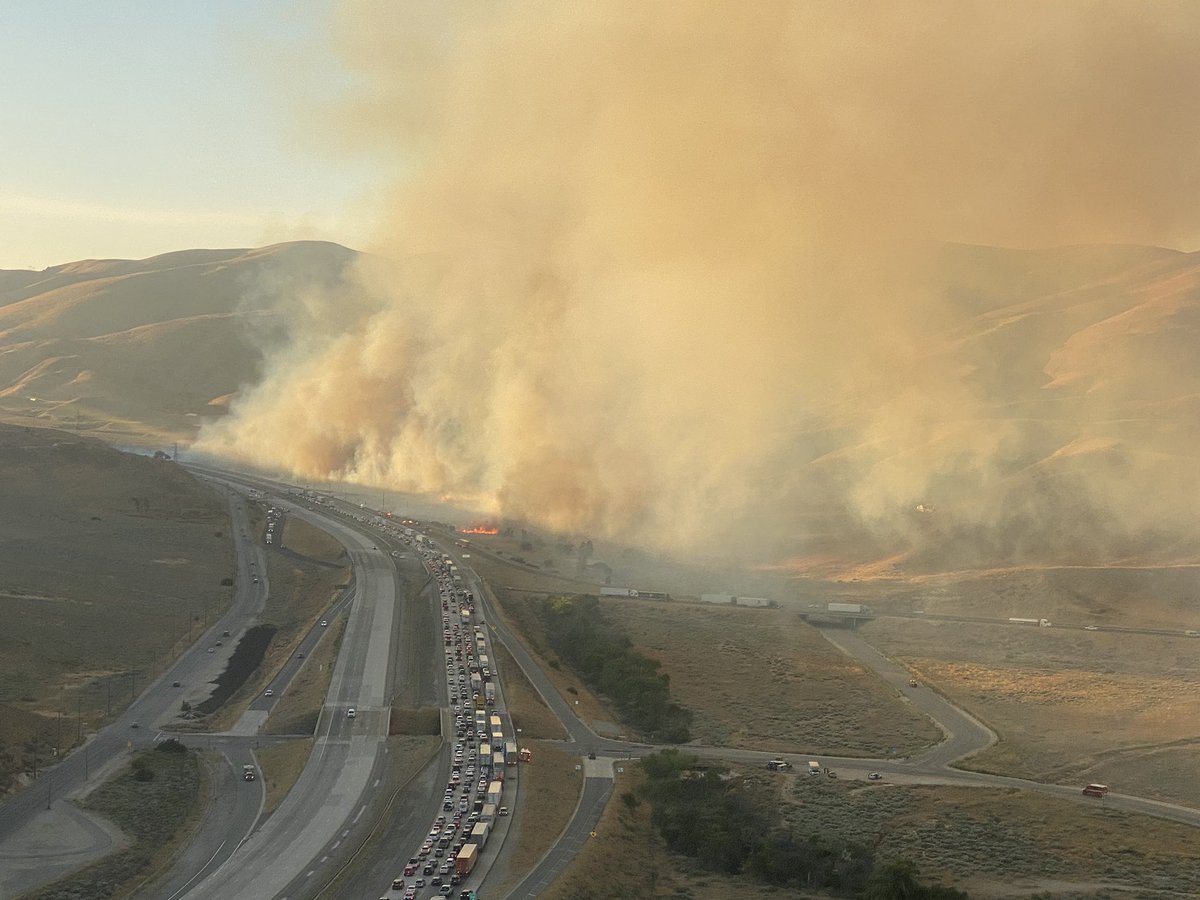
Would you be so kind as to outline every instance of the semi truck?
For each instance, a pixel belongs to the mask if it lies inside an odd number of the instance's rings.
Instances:
[[[476,844],[472,843],[467,843],[458,853],[455,862],[455,870],[458,875],[464,877],[471,872],[478,858],[478,848]]]
[[[506,741],[504,746],[505,762],[506,766],[516,766],[518,763],[518,749],[515,741]]]
[[[484,848],[490,832],[489,822],[479,821],[473,827],[470,834],[469,841],[473,844],[477,845],[480,850]]]
[[[496,693],[495,684],[489,681],[484,687],[485,701],[487,705],[493,705],[495,702]]]
[[[870,609],[867,605],[858,603],[847,603],[831,602],[827,604],[827,611],[833,613],[852,614],[861,615],[870,613]]]
[[[639,597],[639,591],[629,588],[607,587],[600,588],[600,596],[633,597]]]
[[[1007,620],[1011,624],[1032,625],[1042,627],[1051,627],[1051,621],[1045,618],[1034,618],[1011,617]]]
[[[486,803],[499,805],[501,799],[503,790],[503,784],[499,781],[493,781],[489,783],[486,798]]]

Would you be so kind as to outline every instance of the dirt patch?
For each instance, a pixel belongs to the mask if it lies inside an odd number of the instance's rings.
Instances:
[[[441,717],[440,710],[436,708],[404,709],[392,708],[389,731],[389,735],[411,735],[441,736]]]
[[[842,755],[887,755],[894,746],[899,753],[912,753],[941,739],[940,731],[867,670],[835,649],[792,611],[781,609],[744,609],[606,599],[602,609],[633,638],[638,651],[659,661],[669,678],[673,697],[696,713],[692,731],[698,743]]]

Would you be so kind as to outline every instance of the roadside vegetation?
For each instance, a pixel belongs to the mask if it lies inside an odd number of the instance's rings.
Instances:
[[[695,741],[712,746],[747,747],[784,753],[805,752],[828,755],[911,756],[943,739],[935,724],[901,697],[895,689],[832,644],[790,609],[752,609],[627,599],[600,599],[601,613],[634,639],[634,650],[661,663],[661,671],[670,676],[672,698],[695,713],[690,729]]]
[[[670,743],[683,743],[691,740],[692,712],[671,699],[669,677],[659,671],[660,663],[635,651],[629,637],[603,615],[597,598],[584,595],[554,597],[531,601],[542,622],[550,647],[596,691],[610,699],[624,721],[650,739]]]
[[[1102,802],[1067,801],[1019,790],[855,782],[753,772],[745,777],[777,785],[777,814],[792,831],[818,831],[834,841],[861,841],[873,847],[878,856],[919,860],[923,869],[962,889],[994,897],[1118,897],[1134,890],[1139,898],[1200,896],[1200,850],[1196,846],[1194,828],[1106,808]]]
[[[772,792],[750,780],[731,776],[729,770],[716,766],[699,767],[697,758],[671,750],[644,757],[640,764],[646,779],[637,790],[623,793],[619,801],[632,809],[644,801],[652,806],[652,821],[670,850],[698,861],[705,867],[728,875],[744,874],[776,887],[807,891],[825,891],[841,896],[880,900],[894,897],[915,900],[954,900],[968,896],[957,889],[921,883],[914,863],[894,858],[878,863],[873,848],[857,840],[818,830],[797,828],[780,821]]]
[[[194,827],[200,815],[203,778],[195,753],[174,740],[167,740],[148,750],[135,755],[129,768],[94,791],[84,804],[85,808],[111,819],[132,841],[131,845],[68,877],[25,896],[24,900],[105,900],[126,896],[168,864]]]

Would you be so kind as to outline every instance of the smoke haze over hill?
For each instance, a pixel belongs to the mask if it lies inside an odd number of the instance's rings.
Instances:
[[[314,128],[351,151],[379,156],[395,166],[376,252],[400,264],[363,263],[355,286],[292,303],[286,342],[270,351],[264,376],[203,439],[204,447],[317,478],[333,475],[470,498],[501,513],[571,530],[710,551],[768,540],[769,552],[817,563],[853,543],[861,560],[900,555],[917,566],[1112,560],[1154,548],[1160,559],[1194,558],[1194,545],[1176,540],[1197,523],[1181,497],[1196,492],[1197,366],[1188,349],[1197,335],[1196,259],[1153,247],[1114,247],[1017,254],[963,245],[1193,244],[1197,235],[1200,9],[1194,5],[1070,4],[596,3],[348,3],[332,22],[333,48],[358,86]]]

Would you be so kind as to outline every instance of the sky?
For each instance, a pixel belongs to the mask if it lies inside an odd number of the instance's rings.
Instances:
[[[369,162],[341,153],[335,161],[305,132],[295,107],[298,96],[340,89],[348,75],[321,52],[320,30],[327,21],[326,0],[209,0],[187,3],[75,0],[6,0],[0,12],[0,268],[39,268],[83,258],[141,258],[182,248],[254,246],[301,238],[330,239],[353,245],[364,236],[371,185],[378,179]],[[291,83],[300,73],[305,89],[297,93]]]

